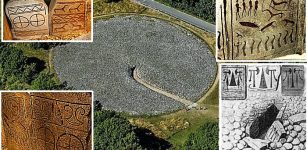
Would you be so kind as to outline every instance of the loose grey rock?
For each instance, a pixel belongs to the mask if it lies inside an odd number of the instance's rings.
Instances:
[[[281,148],[282,147],[282,143],[281,142],[277,142],[276,144],[277,148]]]
[[[287,141],[285,142],[290,143],[292,142],[294,138],[292,136],[288,136]]]
[[[283,146],[288,150],[292,149],[293,145],[292,147],[292,144],[288,143],[285,143]]]
[[[157,93],[145,87],[134,80],[131,75],[131,68],[137,67],[143,80],[147,81],[166,91],[195,102],[207,91],[215,79],[217,71],[217,67],[214,55],[210,51],[207,45],[200,39],[190,32],[180,27],[158,19],[136,16],[130,16],[126,17],[116,17],[105,21],[99,20],[93,25],[95,30],[93,39],[94,43],[71,43],[54,48],[54,67],[59,77],[62,82],[67,81],[68,85],[79,90],[94,90],[95,94],[95,100],[100,101],[104,109],[109,109],[132,114],[157,114],[177,110],[184,107],[184,105],[172,99]]]
[[[299,146],[293,146],[292,150],[301,150]]]
[[[240,128],[240,123],[238,122],[234,122],[234,128],[237,128],[235,129]]]
[[[303,128],[299,125],[294,125],[294,130],[298,132],[300,132],[302,129]]]
[[[279,149],[281,150],[287,150],[284,146]]]
[[[290,125],[287,127],[289,131],[290,131],[294,129],[293,125]]]
[[[294,131],[294,130],[290,132],[290,137],[291,135],[294,139],[297,135],[297,131]]]
[[[300,142],[301,141],[297,138],[295,138],[292,142],[293,145],[298,145]]]
[[[240,150],[241,150],[245,147],[242,143],[238,143],[237,146]]]
[[[224,142],[226,143],[223,143],[222,148],[223,148],[227,150],[231,150],[233,147],[232,143],[228,142]]]
[[[299,146],[301,150],[305,150],[305,148],[304,144],[300,143]]]
[[[283,123],[283,126],[286,127],[291,123],[287,120],[286,119]]]

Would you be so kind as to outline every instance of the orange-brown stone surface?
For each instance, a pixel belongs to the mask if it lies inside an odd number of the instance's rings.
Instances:
[[[49,10],[50,26],[50,35],[57,36],[62,36],[73,35],[83,33],[81,34],[87,33],[87,28],[90,28],[90,20],[87,19],[92,16],[90,16],[91,12],[91,2],[87,0],[52,0],[50,4]]]
[[[39,150],[43,149],[58,150],[70,149],[79,150],[90,150],[92,146],[91,140],[92,135],[91,133],[92,121],[91,117],[92,99],[92,93],[88,92],[81,92],[76,93],[72,92],[68,92],[36,93],[37,92],[31,93],[24,92],[18,93],[6,92],[2,94],[2,148],[10,150]]]

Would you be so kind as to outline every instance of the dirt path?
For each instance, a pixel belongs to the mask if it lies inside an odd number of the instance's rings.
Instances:
[[[193,104],[194,103],[190,101],[186,99],[185,99],[173,94],[158,88],[159,87],[156,87],[152,85],[148,82],[142,79],[139,74],[138,71],[137,67],[136,69],[133,70],[133,77],[137,82],[154,91],[158,93],[173,99],[179,102],[184,104],[185,106],[189,106]]]

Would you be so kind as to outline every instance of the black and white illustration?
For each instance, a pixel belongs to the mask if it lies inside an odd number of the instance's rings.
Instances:
[[[219,145],[220,145],[219,149],[226,150],[237,150],[241,149],[252,150],[272,149],[289,150],[306,150],[306,96],[305,77],[306,65],[292,64],[268,64],[264,63],[260,64],[253,64],[251,63],[246,65],[232,64],[220,64],[221,73],[220,78],[221,85],[220,92],[222,96],[220,99],[220,115],[219,119],[220,123]],[[242,85],[246,84],[246,99],[240,99],[240,95],[236,100],[235,94],[225,92],[224,75],[225,68],[235,68],[239,66],[246,69],[246,78],[245,83],[241,83]],[[233,97],[232,99],[227,98],[227,94]]]
[[[246,66],[242,65],[235,65],[233,66],[222,66],[222,70],[221,83],[222,84],[221,89],[223,91],[221,97],[222,95],[222,99],[227,100],[244,100],[246,97]]]

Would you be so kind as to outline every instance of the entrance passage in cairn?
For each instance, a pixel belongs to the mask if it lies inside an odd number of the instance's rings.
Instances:
[[[126,17],[117,17],[104,21],[97,21],[94,25],[95,34],[93,43],[71,43],[56,47],[54,51],[54,65],[61,82],[67,81],[68,85],[76,89],[90,89],[95,91],[95,100],[99,100],[104,108],[119,111],[128,112],[132,114],[156,114],[173,111],[185,107],[182,103],[152,90],[139,83],[134,79],[132,70],[138,69],[138,78],[152,86],[192,102],[196,102],[205,94],[212,84],[215,78],[217,71],[217,67],[214,56],[210,51],[206,43],[190,32],[180,27],[158,19],[138,16],[130,16]]]

